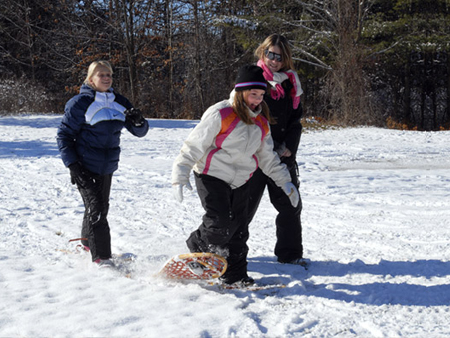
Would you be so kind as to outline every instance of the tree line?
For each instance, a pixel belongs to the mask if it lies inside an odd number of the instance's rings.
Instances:
[[[1,0],[0,9],[0,114],[27,112],[63,113],[65,101],[77,93],[91,61],[103,59],[111,61],[114,69],[114,88],[126,96],[150,118],[199,118],[209,105],[228,97],[238,68],[245,63],[255,63],[254,49],[269,35],[275,33],[284,35],[291,43],[296,67],[304,89],[303,103],[305,114],[347,125],[390,125],[423,130],[450,129],[450,81],[449,62],[450,0],[224,0],[218,1],[196,0]]]

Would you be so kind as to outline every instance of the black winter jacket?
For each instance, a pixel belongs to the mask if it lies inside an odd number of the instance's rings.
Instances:
[[[301,119],[303,112],[301,102],[296,110],[294,109],[292,99],[288,93],[290,92],[293,86],[289,80],[285,80],[282,84],[285,91],[286,95],[278,100],[274,100],[270,95],[270,93],[267,93],[264,98],[269,107],[271,115],[277,123],[271,125],[271,132],[275,147],[274,148],[275,152],[284,143],[287,148],[292,152],[292,156],[289,158],[283,159],[283,162],[295,161],[295,159],[299,144],[302,130]]]

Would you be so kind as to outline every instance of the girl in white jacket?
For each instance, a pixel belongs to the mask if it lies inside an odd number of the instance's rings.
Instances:
[[[191,234],[186,243],[191,252],[211,252],[224,256],[228,262],[228,269],[221,278],[224,283],[229,284],[239,282],[245,285],[253,284],[254,280],[247,275],[247,242],[249,235],[247,223],[247,207],[249,196],[248,182],[258,167],[280,187],[285,191],[294,206],[298,205],[299,197],[297,189],[292,183],[289,172],[273,150],[273,141],[270,135],[269,121],[271,121],[268,108],[263,99],[267,84],[260,67],[248,64],[239,70],[234,89],[231,93],[229,100],[220,101],[206,110],[200,122],[189,135],[173,165],[172,182],[176,199],[181,202],[183,198],[183,186],[192,190],[189,180],[191,170],[193,169],[197,189],[202,205],[206,212],[203,217],[203,221],[199,228]]]

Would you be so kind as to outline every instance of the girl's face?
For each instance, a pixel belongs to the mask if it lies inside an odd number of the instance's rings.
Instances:
[[[107,67],[106,67],[101,66],[97,67],[93,75],[90,80],[91,86],[96,90],[101,92],[105,92],[109,90],[111,88],[112,84],[112,75],[110,71]]]
[[[266,50],[270,53],[272,53],[271,55],[273,59],[273,60],[270,59],[267,54],[264,57],[264,62],[267,67],[273,72],[279,72],[283,65],[281,50],[278,46],[271,46]],[[280,58],[280,61],[276,60]]]
[[[252,111],[256,111],[258,109],[259,105],[263,100],[265,92],[265,90],[259,89],[251,89],[249,90],[244,92],[244,100],[246,104]]]

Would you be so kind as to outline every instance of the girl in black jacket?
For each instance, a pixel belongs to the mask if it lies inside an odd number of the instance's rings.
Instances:
[[[302,92],[301,85],[297,74],[294,70],[290,47],[288,41],[282,35],[274,34],[266,38],[264,42],[258,47],[255,53],[259,60],[257,64],[264,70],[263,75],[271,86],[264,98],[269,107],[271,115],[276,122],[270,126],[274,144],[274,149],[278,154],[282,162],[286,164],[291,176],[292,182],[299,188],[298,172],[296,158],[302,130],[301,120],[302,114],[302,107],[300,103],[300,96]],[[249,223],[250,223],[257,209],[266,186],[267,186],[271,202],[278,212],[276,219],[276,230],[277,240],[275,248],[275,253],[279,262],[286,263],[304,265],[303,255],[301,222],[300,217],[302,206],[301,199],[296,208],[292,205],[284,192],[268,177],[258,169],[250,180]]]

